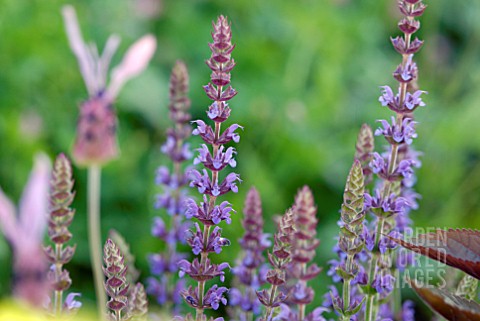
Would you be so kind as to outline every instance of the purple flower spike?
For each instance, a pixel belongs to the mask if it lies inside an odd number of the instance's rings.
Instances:
[[[231,72],[235,65],[234,59],[230,58],[235,46],[231,43],[231,29],[226,17],[220,16],[213,26],[213,43],[209,44],[212,54],[206,63],[212,72],[209,83],[203,87],[206,94],[212,101],[207,112],[208,118],[213,121],[214,125],[208,125],[202,120],[192,121],[197,126],[191,133],[201,137],[204,142],[197,150],[198,154],[193,161],[194,165],[202,164],[202,170],[193,169],[189,171],[188,176],[190,183],[190,187],[194,187],[203,197],[203,201],[198,203],[191,199],[186,199],[183,204],[186,218],[199,220],[187,241],[194,254],[201,255],[201,259],[195,258],[191,263],[185,260],[179,262],[180,275],[188,274],[192,278],[198,282],[197,288],[182,292],[182,296],[189,305],[196,309],[196,320],[206,320],[204,309],[218,309],[221,303],[226,305],[227,301],[224,295],[229,291],[224,287],[219,287],[215,284],[210,288],[205,287],[205,281],[218,277],[223,283],[225,276],[224,269],[229,268],[228,263],[213,265],[208,257],[210,253],[220,253],[224,247],[229,245],[230,241],[221,235],[222,230],[217,225],[223,221],[231,223],[231,214],[235,212],[227,200],[217,204],[217,198],[231,191],[236,193],[238,190],[237,183],[242,181],[237,173],[222,174],[222,170],[229,166],[235,168],[237,163],[234,158],[236,151],[233,147],[223,146],[230,141],[239,142],[240,136],[235,131],[242,126],[235,124],[231,125],[222,132],[222,124],[230,117],[231,109],[228,103],[237,93],[230,84],[231,78]]]
[[[152,229],[152,235],[162,240],[167,245],[165,253],[150,255],[149,259],[151,271],[154,277],[149,279],[149,285],[147,292],[156,297],[158,303],[173,303],[174,310],[179,311],[181,302],[178,298],[178,292],[175,288],[175,284],[182,284],[173,279],[178,270],[177,263],[184,258],[183,254],[177,252],[177,244],[186,242],[187,234],[190,224],[184,221],[184,216],[186,209],[187,191],[186,186],[189,182],[187,176],[189,169],[185,169],[184,162],[192,157],[189,145],[186,141],[191,133],[190,123],[191,117],[189,113],[190,102],[188,98],[189,80],[187,68],[183,62],[177,61],[172,71],[170,79],[170,99],[169,108],[172,127],[167,130],[167,138],[161,150],[171,161],[171,170],[166,166],[161,166],[157,169],[156,178],[156,184],[161,186],[163,191],[156,196],[155,208],[165,210],[169,217],[165,219],[156,216]]]
[[[404,16],[398,23],[398,27],[403,35],[391,38],[392,45],[396,51],[402,55],[401,62],[393,73],[393,77],[399,83],[396,92],[389,86],[382,86],[382,94],[379,99],[382,106],[386,106],[396,114],[391,117],[391,122],[380,120],[381,126],[374,133],[378,136],[383,135],[388,143],[387,151],[383,154],[373,153],[369,164],[372,171],[377,175],[378,179],[372,192],[365,193],[365,210],[373,215],[373,221],[365,227],[362,238],[366,241],[365,251],[359,252],[359,258],[368,262],[369,270],[366,275],[356,282],[367,285],[372,291],[366,293],[366,302],[364,319],[370,321],[380,319],[390,320],[397,319],[401,316],[403,311],[393,311],[390,294],[394,289],[396,269],[402,271],[411,258],[401,252],[394,256],[395,246],[383,235],[396,235],[401,238],[399,234],[404,232],[411,223],[409,215],[411,210],[418,207],[417,200],[420,196],[412,190],[416,181],[414,169],[419,167],[421,163],[418,158],[418,153],[413,150],[412,145],[413,141],[417,136],[415,128],[417,124],[414,120],[414,113],[418,108],[426,105],[422,98],[426,92],[418,89],[417,79],[418,67],[414,61],[414,54],[420,50],[423,42],[412,35],[420,29],[420,23],[416,18],[422,15],[426,7],[421,0],[397,0],[400,11]],[[407,309],[405,320],[409,320],[413,318]]]
[[[245,200],[244,213],[244,217],[242,221],[242,225],[245,231],[244,235],[239,241],[243,251],[242,255],[237,266],[233,270],[238,287],[232,289],[229,293],[230,300],[229,305],[234,307],[231,312],[231,317],[237,320],[244,320],[250,313],[259,317],[260,309],[260,303],[254,293],[266,282],[264,271],[267,267],[263,253],[271,244],[269,239],[269,235],[263,232],[263,227],[262,206],[260,196],[257,190],[252,187],[249,191]]]

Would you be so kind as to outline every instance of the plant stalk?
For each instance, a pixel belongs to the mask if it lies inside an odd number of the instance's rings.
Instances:
[[[371,285],[375,276],[375,273],[378,260],[378,246],[380,238],[381,233],[383,230],[384,218],[380,216],[377,222],[377,228],[375,236],[374,248],[372,254],[372,258],[369,270],[369,278],[368,280]],[[374,321],[376,318],[375,311],[374,307],[375,303],[376,294],[372,294],[370,290],[367,298],[365,314],[365,321]]]
[[[104,276],[102,270],[102,252],[101,254],[102,245],[101,241],[100,208],[101,178],[101,167],[97,165],[91,165],[88,169],[88,216],[89,238],[90,253],[92,269],[94,280],[97,303],[100,320],[104,320],[106,317],[106,306],[107,300],[104,288]]]
[[[344,280],[343,287],[343,293],[342,291],[343,297],[343,310],[344,312],[348,311],[348,310],[350,306],[350,300],[351,294],[350,296],[351,288],[351,278],[346,279],[348,280]],[[354,257],[352,254],[347,254],[346,267],[347,272],[350,273]],[[344,315],[343,314],[342,319],[343,320],[348,321],[349,319],[350,318]]]
[[[276,285],[272,285],[270,296],[269,305],[266,309],[265,314],[264,320],[269,321],[271,321],[273,312],[273,308],[272,307],[276,293],[277,287]]]

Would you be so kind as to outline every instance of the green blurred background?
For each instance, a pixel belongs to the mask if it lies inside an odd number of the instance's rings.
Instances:
[[[331,253],[346,174],[351,164],[357,132],[364,121],[376,128],[375,120],[392,114],[377,102],[382,84],[396,85],[391,75],[401,58],[390,45],[389,36],[400,34],[395,26],[399,17],[394,0],[298,0],[294,1],[266,0],[207,1],[203,0],[132,0],[80,1],[68,2],[75,6],[85,38],[102,47],[109,34],[118,33],[123,40],[112,65],[117,64],[128,46],[144,33],[153,33],[158,41],[158,49],[147,71],[126,85],[116,104],[120,121],[119,139],[122,156],[104,169],[102,180],[102,229],[105,238],[109,229],[116,228],[130,242],[144,279],[149,273],[145,255],[160,249],[159,242],[150,236],[150,225],[156,212],[153,207],[155,193],[154,174],[156,167],[169,161],[158,151],[169,125],[167,105],[169,73],[176,59],[183,59],[189,67],[193,118],[203,118],[209,102],[201,87],[209,81],[209,70],[204,62],[209,56],[211,21],[222,13],[232,21],[233,40],[237,47],[232,55],[238,63],[232,74],[232,84],[240,93],[233,99],[231,120],[245,126],[238,149],[238,170],[243,180],[238,194],[228,197],[240,214],[245,193],[254,184],[262,195],[268,232],[273,232],[274,226],[269,218],[290,206],[296,190],[306,183],[313,189],[318,206],[319,232],[322,242],[317,261],[325,267]],[[419,137],[415,142],[416,148],[424,153],[423,166],[418,172],[418,192],[422,194],[421,209],[412,215],[417,226],[460,227],[480,228],[480,2],[472,0],[430,0],[418,36],[427,41],[417,57],[420,88],[429,92],[425,99],[428,107],[416,111]],[[70,154],[80,102],[87,98],[85,87],[65,36],[60,10],[65,0],[1,0],[0,8],[0,187],[15,200],[19,198],[36,152],[45,150],[52,158],[61,151]],[[84,292],[83,302],[89,304],[93,295],[86,234],[86,170],[75,168],[77,213],[72,228],[78,252],[68,266],[73,280],[72,290]],[[0,239],[0,294],[5,297],[10,291],[10,250],[4,239]],[[235,241],[241,234],[238,215],[232,226],[224,226],[224,234]],[[238,252],[238,245],[234,243],[221,257],[233,262]],[[324,275],[315,284],[319,293],[324,293],[329,282]],[[195,147],[200,141],[196,138],[191,142]],[[380,150],[384,141],[376,139]]]

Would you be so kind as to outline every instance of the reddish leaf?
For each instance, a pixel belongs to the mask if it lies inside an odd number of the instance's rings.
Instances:
[[[407,240],[389,237],[389,238],[406,248],[438,261],[459,269],[480,280],[480,231],[465,229],[450,229],[448,230],[437,230],[434,232],[426,234],[421,234],[414,238]]]
[[[430,308],[438,313],[448,320],[453,321],[476,321],[480,320],[480,305],[474,301],[468,300],[462,297],[457,296],[442,289],[431,287],[421,287],[414,281],[410,283],[412,287],[422,299]]]

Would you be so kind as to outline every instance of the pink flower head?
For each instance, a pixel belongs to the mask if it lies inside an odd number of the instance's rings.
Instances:
[[[110,36],[101,55],[94,44],[84,42],[78,23],[74,8],[70,6],[65,6],[62,11],[70,46],[78,61],[79,67],[90,97],[87,101],[80,106],[80,117],[77,130],[77,137],[75,142],[73,155],[76,161],[80,165],[102,164],[116,158],[118,154],[118,149],[116,137],[117,117],[112,105],[120,90],[128,80],[137,76],[146,68],[156,49],[156,41],[153,35],[143,36],[128,49],[121,63],[112,70],[110,78],[110,83],[107,87],[107,79],[110,62],[120,42],[120,38],[115,35]]]
[[[47,221],[48,207],[48,194],[50,174],[50,160],[43,154],[36,157],[34,167],[20,201],[17,216],[15,207],[0,188],[0,228],[13,249],[13,267],[15,279],[14,290],[14,295],[19,298],[35,306],[41,306],[47,297],[49,285],[46,278],[48,267],[41,245]]]

